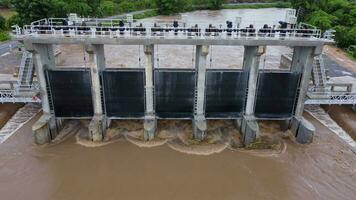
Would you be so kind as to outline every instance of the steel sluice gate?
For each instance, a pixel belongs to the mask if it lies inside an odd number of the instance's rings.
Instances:
[[[53,110],[56,117],[88,117],[93,116],[93,106],[91,86],[91,79],[89,70],[81,69],[72,69],[70,70],[48,70],[46,74],[47,74],[47,79],[49,86],[49,100],[51,109]]]
[[[145,72],[143,68],[127,69],[112,69],[101,71],[101,84],[103,109],[107,117],[112,118],[143,118],[145,113]],[[93,117],[93,106],[91,86],[91,75],[88,69],[58,69],[46,71],[47,77],[49,93],[49,99],[56,117],[65,118]],[[206,76],[205,101],[205,110],[206,118],[215,118],[219,119],[238,118],[243,115],[246,102],[248,87],[248,73],[242,70],[228,69],[207,69]],[[195,87],[195,69],[168,69],[156,68],[154,71],[154,87],[155,111],[158,118],[188,119],[193,117],[194,109]],[[255,108],[255,116],[258,118],[268,119],[289,118],[293,116],[296,103],[300,77],[300,73],[284,72],[269,72],[259,71],[258,86],[256,93]]]
[[[102,87],[104,90],[103,94],[104,98],[104,109],[108,117],[119,118],[139,118],[144,116],[144,83],[144,69],[122,69],[118,70],[106,70],[102,72]]]

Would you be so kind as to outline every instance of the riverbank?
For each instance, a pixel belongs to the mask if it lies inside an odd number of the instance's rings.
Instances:
[[[325,54],[331,59],[333,60],[341,66],[353,72],[354,73],[356,73],[356,61],[352,60],[347,54],[346,52],[341,49],[334,46],[328,45],[324,47],[323,52]]]

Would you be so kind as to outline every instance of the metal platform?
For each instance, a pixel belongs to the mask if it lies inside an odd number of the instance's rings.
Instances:
[[[24,93],[20,93],[15,90],[0,90],[0,103],[40,103],[41,101],[41,99],[37,96],[38,92],[36,91],[28,92]]]
[[[305,104],[313,104],[322,105],[322,104],[329,105],[333,105],[331,104],[338,105],[356,105],[356,93],[343,94],[337,93],[318,93],[314,92],[314,93],[308,95],[309,98],[306,100]]]

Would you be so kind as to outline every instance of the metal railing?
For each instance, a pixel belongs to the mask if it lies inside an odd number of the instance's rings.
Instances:
[[[306,104],[313,104],[320,105],[324,104],[329,105],[333,104],[340,105],[356,105],[356,94],[352,95],[332,95],[327,97],[329,98],[311,99],[307,99],[305,103]]]
[[[326,88],[327,82],[325,66],[324,64],[322,55],[319,56],[314,58],[313,69],[313,75],[315,87],[315,89],[321,89],[325,90]]]
[[[177,39],[184,38],[218,39],[237,38],[253,38],[276,39],[293,39],[297,38],[312,39],[326,39],[322,37],[321,30],[314,28],[291,28],[293,29],[275,28],[267,27],[258,29],[256,28],[239,28],[233,27],[222,28],[221,25],[215,26],[204,24],[194,25],[178,24],[175,26],[173,24],[162,24],[151,26],[145,26],[141,24],[137,25],[129,23],[124,24],[122,20],[118,19],[104,19],[78,18],[77,21],[70,21],[64,18],[50,18],[36,21],[21,28],[17,26],[13,26],[13,33],[15,37],[26,36],[32,36],[34,37],[42,35],[61,37],[89,37],[93,38],[100,37],[107,37],[114,38],[121,37],[125,38],[136,37],[134,38],[142,37],[179,38]]]
[[[21,32],[16,32],[16,36],[26,35],[35,37],[42,35],[70,37],[89,37],[93,38],[100,37],[111,37],[109,38],[126,37],[155,37],[174,38],[211,38],[209,39],[216,38],[220,39],[229,38],[261,38],[276,39],[313,38],[311,39],[321,38],[321,34],[320,30],[296,29],[280,29],[266,30],[258,29],[260,30],[252,29],[215,29],[213,30],[197,28],[166,28],[152,27],[148,28],[138,27],[99,27],[77,26],[44,26],[25,26]]]
[[[306,104],[327,104],[331,105],[332,104],[345,105],[347,104],[352,105],[356,105],[356,93],[338,92],[308,92],[308,97],[305,103]]]
[[[0,90],[0,103],[28,103],[30,102],[37,103],[41,102],[41,100],[37,95],[29,96],[21,96],[14,90]]]
[[[19,91],[23,89],[27,89],[32,88],[32,79],[34,66],[33,65],[32,53],[25,51],[23,54],[21,62],[19,69],[19,72],[17,84],[16,91]]]

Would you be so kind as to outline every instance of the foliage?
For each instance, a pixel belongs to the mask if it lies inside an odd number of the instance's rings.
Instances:
[[[322,10],[318,10],[313,12],[308,16],[308,22],[313,25],[314,25],[323,30],[327,30],[331,28],[332,28],[333,20],[334,22],[337,18],[334,16],[329,14]]]
[[[26,24],[39,19],[44,18],[50,17],[50,14],[53,9],[52,0],[12,0],[12,3],[19,16],[21,19],[21,25]]]
[[[192,10],[192,8],[193,4],[191,0],[155,0],[155,1],[157,8],[158,13],[164,15],[177,14],[175,13],[182,12]]]
[[[0,31],[0,42],[5,41],[11,39],[10,35],[6,32],[4,31]]]
[[[0,14],[0,30],[4,30],[6,27],[6,19],[2,16]]]
[[[20,25],[22,22],[22,20],[18,14],[16,14],[14,15],[8,19],[7,18],[7,22],[6,25],[7,23],[7,28],[9,28],[13,25],[17,25],[16,24]]]
[[[337,45],[342,48],[347,49],[351,46],[356,45],[356,1],[338,0],[291,0],[293,7],[299,10],[299,20],[307,22],[320,28],[324,31],[328,29],[336,29],[335,40]]]
[[[0,7],[10,8],[11,4],[11,0],[0,0]]]
[[[222,5],[224,2],[224,0],[209,0],[208,3],[210,9],[212,9],[216,10],[221,9]]]
[[[150,10],[143,13],[139,14],[137,14],[133,15],[133,18],[136,19],[141,19],[151,17],[157,16],[158,14],[156,10]]]
[[[114,2],[110,1],[103,1],[100,5],[98,10],[100,14],[98,15],[103,16],[107,16],[114,15],[115,13],[116,4]]]

